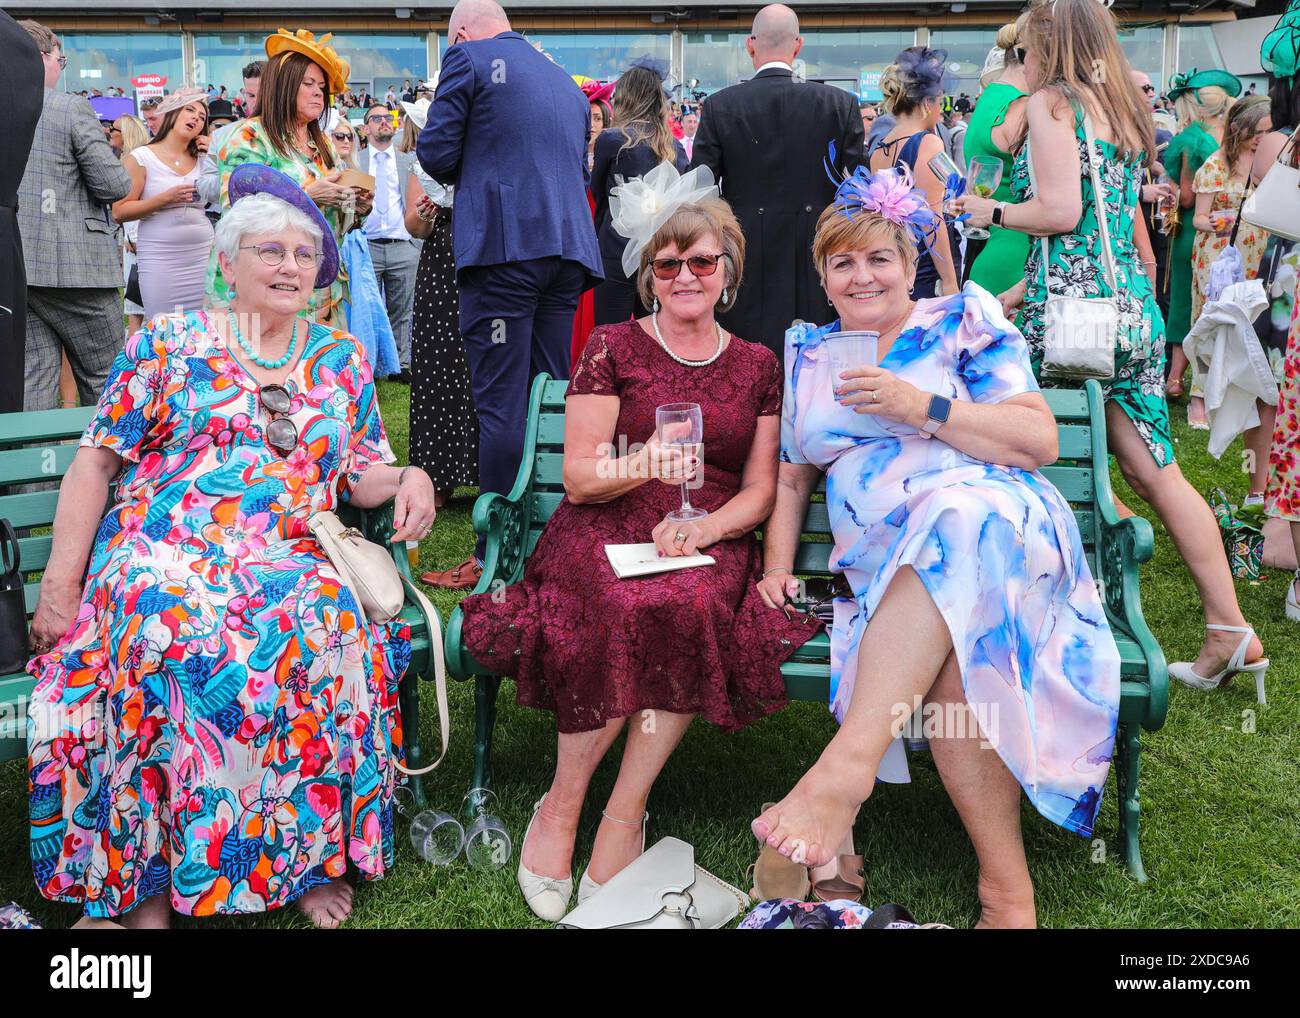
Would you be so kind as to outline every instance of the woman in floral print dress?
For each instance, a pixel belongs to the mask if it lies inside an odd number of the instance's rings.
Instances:
[[[1048,293],[1078,297],[1114,297],[1120,315],[1114,378],[1104,384],[1109,445],[1128,484],[1158,513],[1187,565],[1200,594],[1209,630],[1196,662],[1170,664],[1170,674],[1197,688],[1213,688],[1250,663],[1263,660],[1263,646],[1243,617],[1216,522],[1206,502],[1185,479],[1175,461],[1164,389],[1164,325],[1150,279],[1143,274],[1134,238],[1142,166],[1155,146],[1148,104],[1131,82],[1111,11],[1092,0],[1061,0],[1032,7],[1025,31],[1026,72],[1034,91],[1029,101],[1027,135],[1013,170],[1013,190],[1020,200],[1002,207],[1002,224],[1046,239],[1046,262],[1041,242],[1031,242],[1025,281],[1003,297],[1004,307],[1024,303],[1019,324],[1038,372],[1045,340],[1044,305]],[[1117,292],[1110,292],[1103,268],[1097,211],[1104,207],[1117,276]],[[979,227],[992,222],[993,201],[965,194],[954,203]],[[1090,117],[1096,138],[1094,151],[1104,195],[1093,194],[1084,116]],[[1034,161],[1034,181],[1028,171],[1030,153],[1051,153]],[[1097,87],[1098,71],[1114,86]]]

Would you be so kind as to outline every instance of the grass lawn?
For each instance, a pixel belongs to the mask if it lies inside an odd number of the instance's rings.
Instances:
[[[1272,660],[1266,707],[1256,708],[1252,681],[1242,678],[1226,689],[1206,694],[1172,684],[1168,721],[1160,732],[1144,736],[1142,849],[1150,883],[1134,884],[1119,862],[1113,776],[1106,792],[1097,840],[1089,844],[1023,808],[1024,837],[1037,892],[1040,924],[1049,927],[1268,927],[1300,925],[1300,725],[1300,629],[1283,616],[1284,575],[1272,571],[1259,584],[1238,583],[1239,595]],[[741,887],[756,850],[748,825],[764,802],[783,795],[834,733],[826,708],[804,702],[730,737],[702,723],[694,727],[669,762],[651,799],[650,839],[673,835],[694,844],[698,863]],[[913,783],[880,786],[861,813],[855,836],[867,866],[867,903],[902,902],[920,919],[965,927],[977,919],[974,855],[928,756],[912,756]],[[463,860],[441,870],[418,861],[399,820],[397,865],[384,880],[360,887],[350,927],[540,927],[514,884],[514,864],[491,875],[472,871]],[[518,844],[533,803],[548,785],[554,762],[555,732],[551,716],[514,706],[512,687],[503,687],[493,757],[501,813]],[[1143,570],[1143,608],[1170,661],[1194,658],[1203,633],[1199,598],[1165,531],[1115,474],[1118,494],[1129,506],[1152,520],[1157,537],[1156,556]],[[17,901],[50,927],[76,920],[77,908],[45,902],[35,890],[28,861],[24,767],[17,760],[0,768],[0,902]],[[470,780],[473,721],[472,685],[452,683],[453,749],[426,784],[433,806],[456,812]],[[1175,407],[1175,437],[1182,467],[1198,491],[1221,485],[1238,501],[1246,485],[1235,448],[1218,463],[1205,454],[1205,434],[1186,429],[1182,407]],[[447,568],[463,559],[472,540],[469,518],[474,492],[465,488],[444,512],[420,551],[422,568]],[[588,859],[594,828],[619,763],[617,746],[596,774],[579,836],[575,878]],[[380,397],[394,447],[404,462],[407,443],[407,390],[384,382]],[[215,925],[306,926],[296,910],[211,922]],[[421,719],[426,746],[438,739],[431,711]],[[457,597],[436,591],[433,598],[446,617]]]

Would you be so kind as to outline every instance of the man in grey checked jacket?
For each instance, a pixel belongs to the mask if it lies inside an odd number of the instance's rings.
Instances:
[[[34,22],[22,22],[42,53],[45,89],[43,107],[19,193],[17,218],[22,238],[27,277],[25,410],[39,410],[57,407],[61,349],[68,354],[83,406],[97,403],[114,358],[123,346],[122,265],[115,225],[106,206],[128,195],[131,180],[108,144],[89,101],[54,89],[63,68],[61,44],[51,31]]]

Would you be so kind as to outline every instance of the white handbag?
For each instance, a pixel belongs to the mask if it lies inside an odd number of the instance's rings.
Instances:
[[[352,593],[361,611],[363,624],[369,621],[380,623],[390,621],[400,613],[408,590],[421,607],[428,622],[442,749],[437,759],[426,767],[411,769],[394,761],[394,766],[405,774],[416,776],[430,772],[441,763],[448,749],[450,721],[446,689],[446,673],[442,631],[439,613],[420,589],[402,575],[388,550],[368,540],[355,528],[346,527],[335,513],[321,510],[311,517],[308,526],[343,582]]]
[[[1084,114],[1084,130],[1102,248],[1103,268],[1112,297],[1074,297],[1051,293],[1048,239],[1040,237],[1044,278],[1047,294],[1043,309],[1044,331],[1044,353],[1041,369],[1041,376],[1052,379],[1084,380],[1091,378],[1108,381],[1115,375],[1115,350],[1119,340],[1119,311],[1114,295],[1119,292],[1105,208],[1105,195],[1095,156],[1095,140],[1090,115]],[[1040,193],[1034,170],[1032,145],[1027,152],[1028,167],[1036,196]]]
[[[1274,162],[1242,207],[1240,220],[1290,241],[1300,240],[1300,168],[1284,160],[1289,150],[1295,149],[1299,132],[1294,132]]]
[[[600,890],[561,919],[556,928],[569,929],[718,929],[734,919],[749,903],[748,895],[694,864],[694,847],[678,839],[668,837],[661,840],[601,886]]]

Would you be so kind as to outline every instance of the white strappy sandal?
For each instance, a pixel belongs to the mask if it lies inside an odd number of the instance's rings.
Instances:
[[[1300,601],[1297,597],[1297,587],[1300,583],[1300,570],[1297,570],[1291,583],[1288,584],[1286,597],[1285,608],[1286,617],[1294,621],[1300,622]]]
[[[545,798],[545,796],[536,803],[520,847],[520,860],[517,872],[517,881],[528,906],[538,918],[551,922],[558,922],[568,911],[573,889],[573,882],[571,874],[563,878],[554,878],[538,875],[527,869],[522,862],[523,849]]]
[[[1248,674],[1254,677],[1258,704],[1266,704],[1264,680],[1269,664],[1268,657],[1247,664],[1244,659],[1251,637],[1255,635],[1253,628],[1216,624],[1207,624],[1207,630],[1243,633],[1241,642],[1230,658],[1227,666],[1212,677],[1204,677],[1195,672],[1191,662],[1179,662],[1168,664],[1168,674],[1187,686],[1201,690],[1211,690],[1223,685],[1235,674]]]
[[[578,904],[580,905],[599,890],[604,885],[595,882],[585,870],[579,882],[578,895]],[[647,810],[639,822],[641,827],[641,852],[645,852],[646,831],[649,815]],[[612,822],[629,826],[635,826],[638,822],[625,820],[611,816],[606,811],[602,810],[602,817]]]

